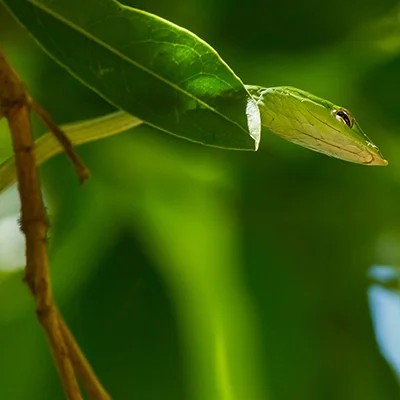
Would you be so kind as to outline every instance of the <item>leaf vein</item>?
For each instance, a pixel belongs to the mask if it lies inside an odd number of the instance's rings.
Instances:
[[[105,42],[86,31],[81,27],[77,25],[73,22],[65,18],[55,11],[36,0],[27,0],[32,4],[81,34],[127,62],[148,73],[161,81],[186,95],[202,105],[206,108],[214,112],[221,117],[226,120],[237,126],[248,135],[248,132],[238,123],[232,120],[205,102],[171,82],[160,75],[133,60],[124,54],[110,46]],[[131,8],[127,7],[125,8],[129,9]]]

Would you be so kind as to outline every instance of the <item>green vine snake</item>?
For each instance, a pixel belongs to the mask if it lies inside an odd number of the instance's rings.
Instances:
[[[312,150],[340,159],[358,164],[384,166],[388,164],[378,149],[364,133],[355,119],[349,111],[328,101],[296,88],[288,87],[262,88],[257,86],[247,86],[248,91],[256,101],[260,110],[261,124],[270,131],[287,140]],[[118,111],[111,114],[90,120],[71,124],[61,127],[74,145],[82,144],[110,136],[140,125],[142,121],[122,111]],[[62,147],[51,133],[45,133],[35,143],[36,158],[39,165],[62,151]],[[16,182],[16,175],[13,156],[0,164],[0,193]]]

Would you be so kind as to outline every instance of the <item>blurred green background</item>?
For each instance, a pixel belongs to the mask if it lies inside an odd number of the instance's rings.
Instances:
[[[91,179],[81,188],[65,155],[57,156],[40,168],[50,219],[50,259],[56,298],[71,328],[102,381],[115,399],[152,400],[383,400],[399,399],[400,349],[400,298],[396,291],[371,283],[368,271],[375,266],[400,267],[400,13],[400,4],[395,0],[369,1],[255,1],[244,4],[236,0],[136,1],[129,4],[161,16],[191,30],[213,46],[246,84],[296,86],[349,108],[389,162],[385,168],[359,166],[332,159],[296,146],[272,135],[264,135],[258,153],[231,152],[198,146],[144,126],[79,148],[79,152],[92,171]],[[0,195],[0,399],[63,399],[63,395],[42,331],[35,319],[33,303],[22,281],[23,241],[17,230],[18,197],[15,187]],[[0,43],[36,98],[61,124],[111,112],[111,107],[54,63],[4,9],[0,7]],[[0,122],[0,157],[5,160],[12,152],[5,122]],[[34,118],[36,135],[46,129]]]

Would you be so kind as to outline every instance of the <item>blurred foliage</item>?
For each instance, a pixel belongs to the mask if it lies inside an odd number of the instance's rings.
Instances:
[[[98,374],[115,399],[232,400],[310,400],[399,399],[398,379],[378,351],[367,300],[368,270],[373,265],[400,266],[400,155],[397,66],[400,55],[400,8],[394,1],[315,2],[254,2],[244,7],[243,3],[200,1],[137,1],[131,5],[154,13],[190,29],[215,47],[243,81],[267,86],[294,85],[348,107],[390,162],[387,168],[371,168],[339,162],[288,143],[272,135],[264,135],[259,152],[244,154],[207,148],[174,138],[145,126],[78,149],[92,171],[92,179],[81,188],[64,155],[58,156],[40,168],[51,219],[51,264],[56,296],[72,329]],[[35,319],[32,302],[21,280],[23,273],[19,270],[0,274],[0,399],[61,399],[63,395],[42,333]],[[46,56],[4,9],[0,9],[0,43],[34,95],[61,124],[103,114],[113,109]],[[6,127],[1,123],[0,153],[4,158],[11,152]],[[37,133],[45,129],[34,120]],[[16,193],[9,198],[17,202]]]

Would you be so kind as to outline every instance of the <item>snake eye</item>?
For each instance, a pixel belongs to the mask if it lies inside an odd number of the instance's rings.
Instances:
[[[346,124],[349,128],[352,128],[353,124],[353,119],[349,112],[348,112],[344,110],[334,110],[334,114],[337,120],[341,122]]]

